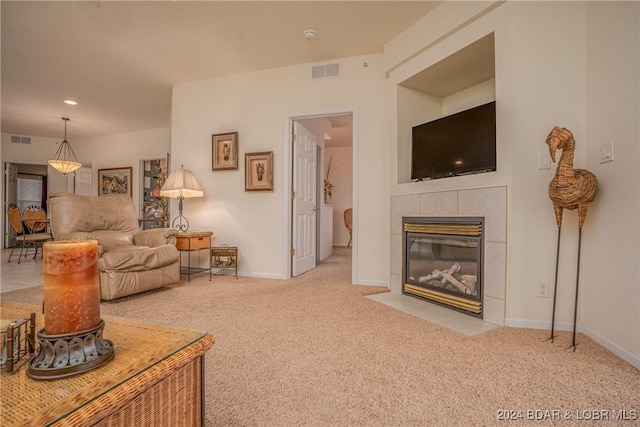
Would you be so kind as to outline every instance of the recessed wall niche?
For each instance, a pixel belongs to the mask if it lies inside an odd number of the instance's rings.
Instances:
[[[411,142],[413,126],[421,124],[496,100],[495,91],[495,52],[494,33],[490,33],[420,72],[397,84],[397,113],[398,183],[411,183]]]

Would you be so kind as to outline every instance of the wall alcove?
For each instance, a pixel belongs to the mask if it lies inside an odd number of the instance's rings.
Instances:
[[[420,72],[399,83],[396,87],[397,91],[398,173],[397,179],[399,184],[410,182],[411,156],[411,131],[414,126],[496,100],[495,89],[495,48],[494,33],[490,33]]]

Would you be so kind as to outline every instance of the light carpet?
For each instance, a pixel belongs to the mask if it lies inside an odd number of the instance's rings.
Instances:
[[[350,249],[336,248],[335,255],[308,273],[287,281],[216,276],[211,282],[206,275],[199,275],[191,281],[101,305],[103,314],[155,321],[207,331],[217,340],[205,357],[206,417],[207,426],[389,426],[498,425],[527,422],[545,416],[554,420],[538,421],[543,425],[566,423],[569,417],[577,425],[640,425],[640,371],[580,333],[576,352],[567,349],[571,341],[570,333],[561,332],[553,344],[546,340],[548,331],[501,327],[474,337],[460,334],[363,297],[367,294],[382,292],[386,288],[350,285]],[[40,287],[1,294],[3,300],[35,304],[43,302]],[[615,421],[620,415],[628,420]],[[499,418],[517,418],[508,422]]]

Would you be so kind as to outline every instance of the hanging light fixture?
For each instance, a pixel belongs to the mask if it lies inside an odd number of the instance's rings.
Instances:
[[[66,132],[67,128],[67,123],[70,119],[65,117],[61,117],[65,124],[64,138],[59,147],[55,155],[55,160],[48,160],[49,165],[63,174],[66,174],[72,172],[81,167],[81,163],[78,162],[74,152],[70,144],[67,140]]]

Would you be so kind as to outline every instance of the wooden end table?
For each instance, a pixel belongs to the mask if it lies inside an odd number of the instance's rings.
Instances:
[[[181,232],[177,234],[176,248],[180,251],[180,273],[187,276],[188,283],[192,275],[200,272],[209,271],[209,281],[212,277],[211,266],[211,258],[209,254],[211,246],[211,237],[214,232],[208,231],[195,231],[191,232]],[[192,267],[191,262],[191,254],[203,250],[207,250],[208,267]],[[187,264],[185,267],[182,263],[182,253],[187,252]]]

